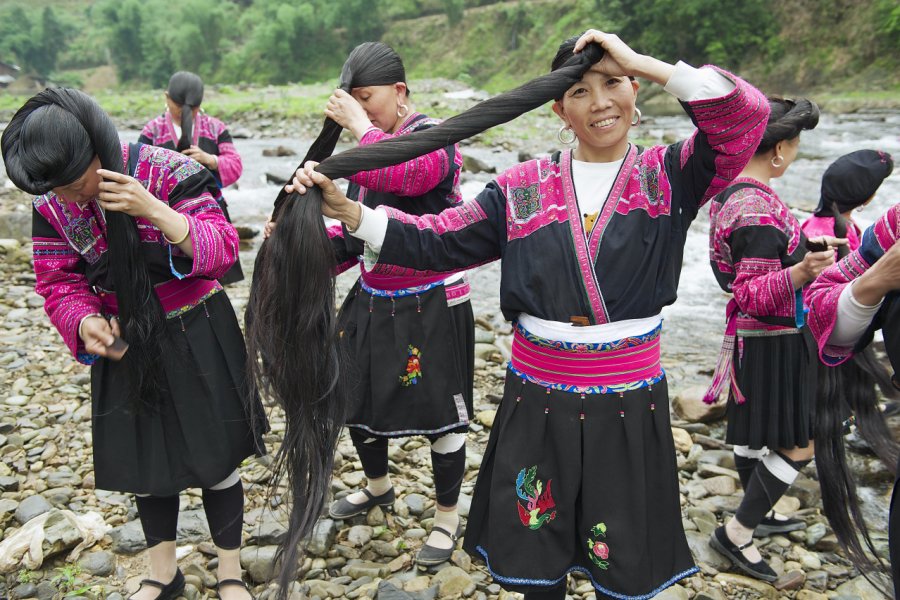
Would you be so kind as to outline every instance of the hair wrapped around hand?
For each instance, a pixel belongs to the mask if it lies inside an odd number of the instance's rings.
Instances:
[[[283,545],[279,581],[283,598],[297,566],[300,541],[311,533],[329,492],[334,448],[346,415],[348,401],[343,384],[348,374],[341,364],[335,313],[333,274],[336,264],[320,213],[321,191],[317,187],[303,194],[279,192],[272,217],[278,224],[258,253],[246,316],[249,369],[258,388],[284,408],[287,420],[286,436],[276,462],[276,482],[286,473],[293,498],[287,537]],[[302,162],[319,161],[318,170],[333,179],[399,164],[470,137],[515,118],[563,95],[603,54],[601,47],[591,44],[578,54],[573,54],[557,70],[479,104],[435,126],[331,156],[342,128],[329,119]],[[346,90],[365,85],[385,85],[395,78],[394,52],[382,44],[370,43],[354,49],[343,69],[341,87]]]
[[[8,175],[16,186],[32,194],[43,194],[74,182],[84,175],[94,158],[98,156],[103,169],[124,172],[121,144],[115,127],[109,117],[91,97],[77,90],[64,88],[49,88],[32,97],[16,112],[3,134],[0,144]],[[121,361],[130,380],[132,400],[136,408],[157,407],[165,382],[161,368],[161,339],[166,334],[165,317],[158,297],[154,291],[134,219],[123,212],[107,211],[106,217],[109,269],[115,288],[123,337],[129,344],[129,349]]]

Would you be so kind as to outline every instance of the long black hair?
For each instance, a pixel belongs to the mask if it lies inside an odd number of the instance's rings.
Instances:
[[[284,542],[279,580],[282,598],[297,567],[299,541],[310,533],[327,497],[335,444],[346,415],[345,372],[341,365],[335,319],[333,272],[336,262],[320,214],[321,190],[314,188],[303,194],[279,192],[272,217],[278,223],[271,237],[264,242],[257,258],[247,311],[247,338],[252,379],[263,393],[275,399],[287,412],[286,434],[277,463],[275,482],[286,472],[293,498],[287,536]],[[508,121],[561,96],[604,54],[599,45],[591,44],[578,54],[572,54],[551,73],[541,76],[513,90],[487,100],[436,126],[331,156],[341,127],[328,119],[304,160],[320,160],[317,170],[332,179],[348,177],[356,173],[399,164],[470,137]],[[346,91],[359,86],[393,83],[398,75],[382,69],[396,69],[395,54],[382,44],[370,43],[355,48],[342,69],[341,86]]]
[[[202,79],[194,73],[185,71],[178,71],[171,76],[166,92],[168,96],[172,101],[181,106],[181,135],[177,145],[177,150],[182,151],[190,147],[193,139],[193,110],[201,105],[204,93],[204,85]]]
[[[116,129],[109,117],[91,97],[77,90],[64,88],[49,88],[29,99],[15,114],[3,133],[0,145],[8,176],[15,185],[28,193],[39,195],[72,183],[84,175],[96,155],[104,169],[124,173],[122,150]],[[122,361],[136,409],[157,407],[165,382],[161,367],[161,341],[166,332],[164,311],[152,285],[135,220],[124,212],[108,211],[106,216],[109,270],[114,285],[123,337],[130,345]]]

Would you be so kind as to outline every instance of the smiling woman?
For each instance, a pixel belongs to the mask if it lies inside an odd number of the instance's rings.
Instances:
[[[681,524],[678,485],[665,375],[660,364],[661,309],[675,300],[687,229],[701,208],[746,165],[760,141],[770,109],[763,95],[741,79],[715,68],[671,65],[634,51],[614,35],[593,30],[561,44],[552,73],[485,102],[430,129],[347,152],[297,172],[293,189],[311,194],[307,203],[342,221],[351,235],[366,242],[366,270],[378,276],[433,278],[494,260],[502,260],[501,309],[516,328],[505,390],[480,471],[470,511],[464,549],[483,560],[495,581],[532,599],[565,598],[567,573],[577,571],[587,574],[599,597],[646,599],[696,571]],[[434,215],[414,216],[388,206],[374,210],[343,195],[329,178],[406,160],[510,119],[549,100],[556,100],[555,110],[578,146],[506,169],[473,200]],[[639,148],[627,139],[635,116],[636,85],[629,77],[647,77],[678,97],[698,128],[688,139],[669,146]]]

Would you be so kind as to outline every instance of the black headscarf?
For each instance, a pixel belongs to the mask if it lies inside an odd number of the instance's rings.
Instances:
[[[863,204],[873,196],[882,183],[893,171],[893,160],[890,154],[881,151],[869,150],[859,150],[840,157],[827,168],[822,179],[820,200],[814,214],[820,217],[833,217],[832,206],[841,214],[848,212]]]
[[[177,145],[177,150],[182,151],[191,146],[193,138],[193,110],[202,103],[204,91],[204,85],[200,77],[193,73],[185,71],[179,71],[171,76],[167,90],[168,97],[177,104],[181,105],[181,136]]]

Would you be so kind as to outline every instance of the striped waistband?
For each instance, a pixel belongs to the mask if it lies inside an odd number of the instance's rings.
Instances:
[[[567,342],[545,339],[530,333],[518,324],[514,333],[510,363],[510,368],[516,375],[549,388],[582,393],[606,393],[624,391],[650,385],[662,379],[663,372],[660,362],[660,343],[661,325],[645,334],[614,341],[595,344]]]
[[[167,319],[171,319],[183,314],[223,289],[219,281],[196,278],[189,278],[180,280],[174,279],[155,286],[155,291],[159,298]],[[107,314],[118,314],[117,298],[114,293],[99,291],[99,295],[103,304],[103,311]]]

